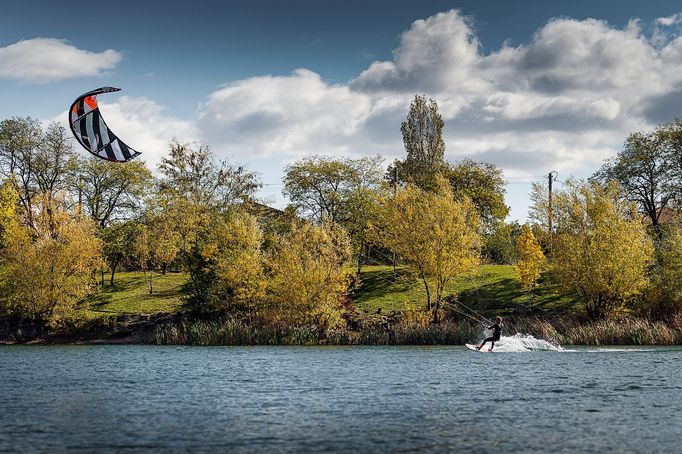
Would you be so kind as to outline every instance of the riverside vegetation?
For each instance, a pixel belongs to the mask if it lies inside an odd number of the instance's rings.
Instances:
[[[120,165],[77,155],[64,128],[55,123],[46,128],[31,118],[11,118],[0,122],[0,340],[7,342],[135,342],[206,345],[287,344],[461,344],[479,337],[482,326],[461,315],[460,303],[488,316],[505,315],[506,333],[525,333],[563,344],[682,344],[682,235],[677,214],[682,192],[682,122],[676,120],[628,137],[622,151],[588,180],[569,179],[550,197],[542,183],[534,183],[528,224],[507,223],[503,174],[495,165],[469,160],[447,163],[437,102],[416,96],[401,127],[406,157],[386,165],[380,156],[338,159],[321,156],[307,156],[285,168],[283,192],[292,203],[283,211],[271,208],[254,198],[261,183],[255,172],[216,158],[207,145],[173,140],[154,177],[141,160]]]

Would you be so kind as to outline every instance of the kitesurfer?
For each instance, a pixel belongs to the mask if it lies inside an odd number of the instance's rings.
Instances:
[[[478,345],[478,350],[481,350],[486,343],[490,341],[491,345],[488,351],[492,351],[496,342],[500,340],[501,335],[502,317],[497,316],[493,325],[486,328],[490,330],[494,330],[492,336],[485,338],[479,347]]]

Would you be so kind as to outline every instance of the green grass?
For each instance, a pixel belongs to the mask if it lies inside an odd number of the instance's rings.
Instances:
[[[504,313],[521,304],[530,308],[563,312],[575,309],[576,303],[569,298],[561,294],[544,282],[530,295],[522,290],[514,266],[498,265],[485,265],[457,280],[446,288],[445,295],[458,295],[459,300],[468,306],[487,314]],[[105,287],[86,301],[87,315],[149,313],[178,311],[182,305],[181,287],[187,280],[187,273],[154,274],[154,293],[149,295],[145,275],[141,272],[121,272],[116,274],[115,285],[109,286],[107,280]],[[394,280],[392,266],[366,266],[362,269],[360,286],[352,296],[354,304],[361,309],[374,311],[380,307],[383,311],[404,310],[407,302],[422,308],[425,304],[425,291],[421,281],[408,274],[405,268],[398,267],[398,280]]]
[[[565,311],[575,308],[575,302],[570,298],[560,295],[555,288],[543,283],[531,294],[523,291],[513,265],[482,265],[472,272],[458,279],[446,287],[445,295],[458,295],[460,301],[468,306],[487,313],[503,313],[521,304],[527,307],[542,310]],[[365,266],[360,276],[360,286],[353,295],[353,301],[359,308],[373,311],[380,308],[384,311],[403,310],[406,303],[415,304],[421,307],[425,305],[426,295],[423,285],[420,280],[409,275],[404,268],[398,268],[397,279],[394,279],[392,266]]]
[[[104,288],[85,301],[86,310],[90,316],[105,314],[124,314],[170,312],[177,312],[182,306],[181,286],[187,281],[187,273],[167,273],[166,275],[154,274],[153,279],[153,292],[150,296],[146,278],[143,272],[134,271],[132,272],[118,272],[115,277],[114,285],[110,286],[107,278]]]

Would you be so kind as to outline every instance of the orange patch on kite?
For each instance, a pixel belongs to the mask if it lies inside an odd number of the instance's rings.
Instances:
[[[89,96],[84,99],[84,102],[93,110],[97,108],[97,104],[96,100],[93,96]]]

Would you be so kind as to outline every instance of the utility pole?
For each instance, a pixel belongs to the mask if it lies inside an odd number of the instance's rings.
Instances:
[[[398,177],[398,167],[396,163],[395,165],[393,175],[393,195],[395,199],[395,197],[397,193]],[[394,282],[397,281],[397,272],[396,267],[397,263],[397,259],[395,251],[394,250],[392,254],[393,270],[393,274]]]
[[[548,175],[548,217],[549,239],[549,250],[551,255],[552,248],[553,226],[553,214],[552,197],[552,193],[553,181],[555,181],[558,174],[556,171],[550,171]]]

